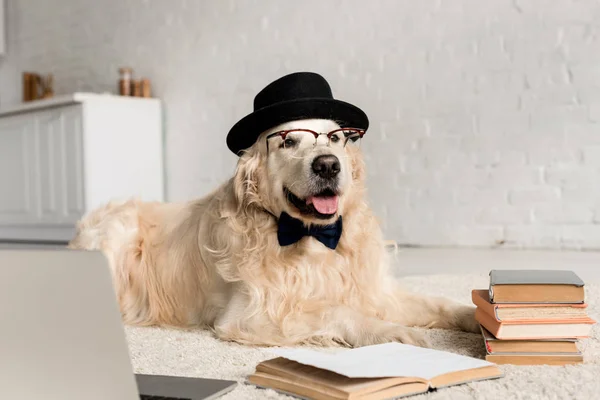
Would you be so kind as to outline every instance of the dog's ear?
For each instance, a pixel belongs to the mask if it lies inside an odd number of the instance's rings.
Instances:
[[[239,159],[233,181],[233,187],[238,209],[254,203],[261,204],[259,189],[261,183],[259,178],[262,166],[262,158],[260,153],[257,148],[252,147],[244,153]]]

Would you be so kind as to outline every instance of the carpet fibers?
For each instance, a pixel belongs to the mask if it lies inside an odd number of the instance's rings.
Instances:
[[[243,383],[245,376],[253,372],[257,363],[272,356],[267,348],[257,348],[219,341],[206,331],[183,331],[155,328],[126,327],[126,331],[135,373],[142,373],[230,379],[241,382],[237,388],[220,398],[224,400],[241,399],[293,399],[270,390],[259,389]],[[450,399],[454,400],[467,399],[598,399],[600,394],[600,324],[593,327],[591,338],[580,341],[579,347],[584,356],[584,364],[569,366],[500,366],[506,376],[500,379],[465,384],[408,398],[417,400]],[[466,274],[462,275],[447,275],[413,276],[399,279],[406,288],[422,293],[441,295],[469,304],[471,288],[487,288],[488,274]],[[434,348],[483,359],[485,353],[481,335],[435,329],[425,331]],[[586,282],[586,300],[589,304],[589,312],[593,319],[599,320],[600,296],[600,285],[596,282]]]

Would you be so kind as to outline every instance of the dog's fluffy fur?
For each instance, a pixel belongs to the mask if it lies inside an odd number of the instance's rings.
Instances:
[[[305,143],[294,149],[278,147],[271,138],[268,149],[266,135],[277,130],[302,127],[325,133],[337,127],[334,122],[326,120],[304,120],[284,124],[267,131],[240,158],[234,176],[215,191],[201,199],[182,203],[158,203],[131,200],[120,203],[112,202],[89,213],[79,222],[77,236],[69,243],[71,248],[102,250],[109,260],[123,320],[126,324],[186,327],[202,326],[212,329],[220,339],[255,345],[334,344],[360,346],[391,341],[427,346],[424,336],[411,326],[434,327],[477,331],[473,307],[401,290],[388,271],[388,262],[380,228],[365,200],[365,170],[359,148],[350,144],[345,147],[328,146],[320,136],[318,143]],[[291,205],[283,191],[284,186],[299,196],[308,196],[317,186],[310,167],[311,161],[319,154],[332,154],[340,158],[341,170],[336,182],[339,199],[338,213],[329,219],[301,213]],[[277,216],[285,211],[309,224],[326,224],[343,214],[344,229],[338,248],[330,250],[312,237],[306,237],[296,244],[281,248],[277,239]]]

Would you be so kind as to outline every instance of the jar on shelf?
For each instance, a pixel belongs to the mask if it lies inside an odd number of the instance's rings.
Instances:
[[[151,93],[151,84],[149,79],[144,78],[144,79],[141,80],[141,96],[146,98],[150,98],[152,96]]]
[[[141,85],[141,81],[137,80],[132,80],[132,96],[135,97],[142,97]]]
[[[119,94],[123,96],[131,96],[132,87],[132,69],[128,67],[119,68],[120,79],[119,80]]]

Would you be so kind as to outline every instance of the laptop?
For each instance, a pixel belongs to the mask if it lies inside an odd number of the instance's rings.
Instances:
[[[54,250],[0,249],[0,399],[99,400],[137,400],[155,399],[204,400],[215,399],[234,389],[238,382],[213,379],[134,374],[125,335],[106,257],[99,252],[70,250]]]

